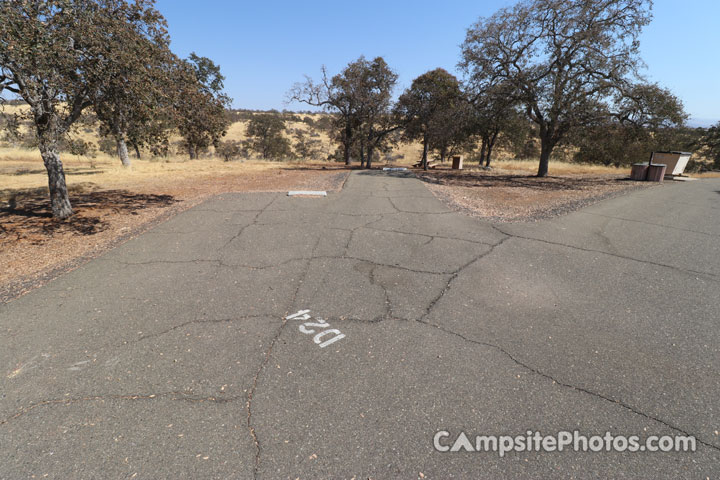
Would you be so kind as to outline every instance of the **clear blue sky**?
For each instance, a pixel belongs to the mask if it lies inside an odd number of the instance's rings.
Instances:
[[[367,57],[382,56],[400,75],[400,89],[407,87],[415,76],[439,66],[455,73],[466,29],[480,17],[490,15],[499,8],[515,2],[508,0],[447,0],[442,2],[423,0],[300,1],[158,0],[157,5],[169,22],[173,51],[184,57],[192,51],[217,61],[227,79],[225,88],[233,98],[235,107],[257,109],[298,109],[299,105],[284,105],[285,94],[294,82],[301,81],[305,73],[316,78],[323,63],[333,75],[361,54]],[[720,56],[717,49],[720,44],[720,0],[655,0],[654,22],[644,32],[641,40],[643,57],[648,66],[646,76],[671,90],[682,99],[687,110],[695,120],[720,120]]]

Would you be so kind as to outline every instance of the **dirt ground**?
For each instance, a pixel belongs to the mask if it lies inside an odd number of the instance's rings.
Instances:
[[[644,188],[657,184],[630,181],[627,174],[589,173],[584,174],[564,173],[539,179],[529,171],[499,168],[491,170],[471,169],[461,171],[446,169],[433,170],[426,172],[420,171],[416,173],[438,197],[456,209],[472,215],[495,221],[509,222],[516,221],[532,221],[564,214],[601,200],[633,189]]]
[[[0,304],[44,283],[58,274],[77,266],[169,217],[196,204],[213,195],[227,192],[282,191],[305,189],[334,191],[340,188],[349,172],[341,169],[311,165],[291,167],[271,165],[265,168],[220,176],[204,175],[198,179],[166,177],[157,177],[152,181],[146,178],[134,185],[118,183],[111,186],[88,182],[84,183],[69,182],[72,202],[75,213],[70,219],[60,222],[53,219],[49,208],[46,187],[1,190],[0,208]]]

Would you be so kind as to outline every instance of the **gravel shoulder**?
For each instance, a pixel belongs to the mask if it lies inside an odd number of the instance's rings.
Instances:
[[[481,217],[487,220],[499,222],[530,222],[564,215],[603,200],[643,188],[649,188],[658,184],[631,181],[620,175],[597,174],[593,175],[568,174],[543,178],[515,171],[491,170],[469,170],[457,171],[445,169],[425,172],[419,170],[416,174],[438,198],[455,210],[473,216]]]

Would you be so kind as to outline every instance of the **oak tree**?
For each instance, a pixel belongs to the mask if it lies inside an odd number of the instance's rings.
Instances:
[[[95,94],[107,85],[111,75],[124,60],[122,39],[128,31],[149,31],[157,27],[161,17],[153,8],[153,0],[14,0],[0,2],[0,95],[5,89],[22,98],[28,105],[40,152],[47,171],[52,212],[55,218],[64,219],[73,213],[67,189],[63,167],[59,154],[60,140],[95,100]]]
[[[371,169],[375,153],[387,149],[388,145],[394,139],[390,136],[401,127],[392,112],[392,94],[397,82],[398,76],[388,65],[382,57],[377,57],[370,62],[362,57],[355,62],[354,67],[356,71],[353,86],[353,94],[359,106],[357,124],[361,150],[361,165]]]
[[[713,159],[713,168],[720,171],[720,121],[718,123],[710,127],[700,141],[700,145],[707,149],[708,154]]]
[[[638,84],[619,95],[616,101],[616,111],[596,123],[579,128],[570,134],[570,138],[577,151],[574,157],[579,161],[619,166],[646,160],[652,151],[658,150],[686,148],[675,144],[676,139],[670,139],[666,132],[682,127],[687,118],[681,101],[668,90],[653,84]]]
[[[538,127],[541,144],[538,176],[547,176],[551,152],[574,128],[596,122],[610,110],[618,93],[627,90],[637,80],[640,65],[638,36],[651,19],[651,0],[524,0],[512,7],[501,9],[491,17],[481,19],[469,29],[462,50],[463,60],[461,64],[468,73],[473,86],[482,92],[500,84],[511,86],[513,98],[523,103],[525,113]]]
[[[267,113],[263,114],[254,115],[248,125],[246,133],[250,139],[250,143],[252,150],[259,154],[264,159],[281,159],[290,156],[292,153],[289,140],[283,136],[286,129],[285,120],[278,114]]]
[[[499,140],[506,139],[505,144],[513,144],[517,137],[523,137],[527,127],[525,117],[518,112],[518,103],[513,98],[511,91],[505,86],[501,84],[485,90],[481,95],[472,95],[471,100],[471,112],[472,119],[470,129],[472,135],[480,139],[480,149],[479,162],[480,166],[490,167],[493,151]]]
[[[305,132],[297,128],[293,133],[294,142],[293,147],[296,154],[300,159],[311,160],[319,160],[322,156],[322,141],[317,138],[313,138]]]
[[[392,91],[397,81],[397,76],[387,65],[382,56],[369,61],[362,56],[350,63],[338,74],[330,79],[324,66],[321,79],[318,83],[307,77],[304,83],[298,83],[293,86],[288,94],[288,99],[321,108],[335,115],[334,123],[337,133],[336,137],[343,147],[343,158],[346,165],[350,165],[353,149],[359,150],[363,164],[366,157],[372,162],[372,153],[386,142],[389,134],[398,127],[389,123]]]
[[[173,74],[175,83],[174,89],[175,99],[174,104],[175,122],[180,134],[184,139],[186,148],[191,159],[198,158],[199,152],[211,145],[218,146],[221,138],[226,134],[229,121],[227,113],[231,100],[223,91],[225,78],[220,71],[220,67],[208,58],[191,53],[189,58],[176,63]]]
[[[115,54],[118,60],[112,64],[108,79],[96,95],[93,107],[101,124],[101,134],[115,138],[117,153],[124,167],[130,166],[128,151],[128,142],[132,145],[138,155],[140,146],[148,144],[162,144],[167,136],[167,109],[170,105],[169,91],[172,60],[172,54],[169,49],[169,40],[163,19],[159,18],[155,20],[149,19],[144,24],[151,26],[153,30],[142,30],[128,29],[118,33],[123,37],[116,39],[125,46]]]
[[[399,98],[394,112],[399,116],[404,128],[404,136],[408,139],[422,141],[423,149],[421,161],[423,168],[427,170],[428,154],[431,149],[436,148],[439,152],[442,159],[446,156],[452,145],[466,137],[466,129],[468,106],[457,78],[442,68],[439,68],[425,73],[413,80],[412,84]]]

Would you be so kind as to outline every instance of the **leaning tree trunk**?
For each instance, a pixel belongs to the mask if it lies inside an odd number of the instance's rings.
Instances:
[[[39,147],[43,161],[47,171],[52,214],[54,218],[63,220],[70,217],[73,213],[66,184],[64,170],[58,153],[58,149],[56,143],[47,144],[41,140]]]
[[[141,159],[141,153],[139,149],[139,147],[137,143],[132,143],[132,146],[135,152],[136,156],[137,159]]]
[[[427,159],[428,159],[429,143],[428,136],[424,134],[423,141],[423,151],[422,160],[423,170],[426,171],[428,170]]]
[[[127,145],[125,139],[120,135],[116,138],[117,146],[117,153],[121,160],[122,165],[127,168],[131,166],[131,162],[129,157]]]

